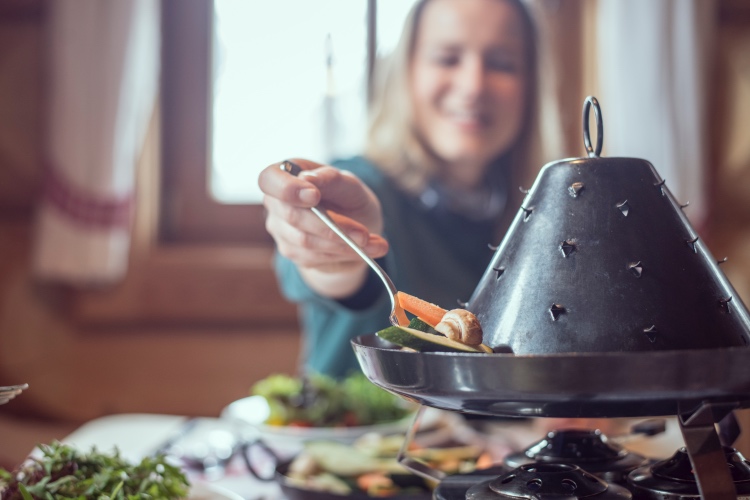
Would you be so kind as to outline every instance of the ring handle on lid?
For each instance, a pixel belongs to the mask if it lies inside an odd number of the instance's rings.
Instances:
[[[584,102],[583,113],[583,135],[585,148],[589,157],[599,157],[601,153],[603,142],[603,121],[602,112],[597,99],[592,96],[587,96]],[[597,130],[597,139],[596,148],[594,149],[591,144],[589,125],[589,113],[592,105],[594,106]]]

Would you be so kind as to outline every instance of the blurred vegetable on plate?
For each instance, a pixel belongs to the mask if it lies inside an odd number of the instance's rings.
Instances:
[[[371,433],[362,436],[351,445],[329,441],[312,441],[306,443],[303,450],[286,466],[282,466],[279,480],[284,490],[307,490],[357,498],[377,498],[386,497],[409,498],[428,498],[434,485],[404,469],[396,460],[397,453],[404,441],[404,435],[385,436],[377,433]],[[475,469],[477,460],[483,449],[476,445],[455,445],[432,449],[422,448],[415,444],[409,454],[420,457],[432,466],[449,474],[470,472]]]
[[[250,391],[252,395],[264,397],[268,406],[268,413],[262,423],[273,426],[322,427],[342,427],[365,426],[399,420],[414,410],[401,399],[372,384],[363,374],[359,373],[350,376],[341,381],[319,374],[310,375],[305,383],[302,379],[280,374],[271,375],[255,384]]]

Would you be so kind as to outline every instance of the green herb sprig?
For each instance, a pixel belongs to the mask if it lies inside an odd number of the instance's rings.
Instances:
[[[49,445],[39,445],[43,457],[29,459],[17,469],[11,472],[0,468],[0,500],[85,500],[89,499],[106,500],[169,500],[186,498],[189,488],[187,478],[179,468],[168,463],[164,456],[147,457],[137,464],[131,464],[122,458],[117,450],[109,454],[98,452],[95,448],[86,454],[66,444],[55,442]]]

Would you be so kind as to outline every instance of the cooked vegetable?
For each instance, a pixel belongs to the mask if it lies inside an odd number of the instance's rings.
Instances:
[[[338,381],[329,377],[317,374],[309,376],[305,385],[301,379],[280,374],[272,375],[256,383],[251,390],[251,394],[263,396],[269,404],[270,414],[266,422],[269,425],[311,427],[342,427],[370,425],[398,420],[406,416],[412,410],[403,400],[374,385],[363,374],[359,373]]]
[[[482,344],[482,331],[481,326],[475,315],[466,309],[455,309],[448,311],[438,306],[406,293],[399,291],[398,298],[403,308],[413,314],[420,320],[419,327],[415,326],[413,319],[407,328],[413,328],[424,332],[437,333],[459,343],[475,346],[483,352],[492,353],[491,349],[487,346]],[[434,351],[437,349],[423,349],[393,341],[399,345],[419,351]],[[395,335],[394,330],[387,335]],[[421,326],[426,325],[430,327],[425,329]],[[403,338],[399,333],[396,338]]]
[[[289,483],[299,488],[325,492],[341,495],[348,495],[352,493],[352,488],[347,482],[328,472],[322,472],[313,476],[290,475],[288,478]]]
[[[481,348],[467,345],[450,339],[442,335],[425,332],[409,327],[392,326],[378,332],[377,335],[382,338],[395,344],[421,352],[453,352],[476,353],[486,353],[487,351]]]
[[[328,426],[343,425],[343,418],[347,411],[344,395],[335,380],[323,376],[315,375],[310,376],[305,384],[302,379],[280,374],[274,374],[256,383],[251,389],[251,393],[265,398],[269,406],[270,414],[266,421],[267,425],[304,427],[317,426]]]
[[[445,309],[414,296],[398,291],[397,296],[402,308],[418,317],[431,326],[436,326],[442,320],[443,316],[447,311]]]
[[[179,468],[169,464],[163,456],[144,458],[139,464],[133,465],[122,459],[117,451],[110,454],[101,453],[94,450],[88,453],[83,453],[68,445],[56,442],[50,445],[40,445],[42,458],[31,458],[14,472],[0,469],[0,499],[5,500],[53,499],[57,500],[70,499],[83,500],[91,498],[99,499],[126,500],[144,499],[163,500],[187,498],[189,483]]]
[[[474,314],[464,309],[455,309],[447,312],[439,323],[435,326],[435,330],[452,340],[469,345],[476,346],[482,343],[483,337],[482,327]]]
[[[345,477],[352,477],[373,472],[390,472],[401,473],[406,470],[396,461],[395,457],[384,458],[374,457],[346,444],[330,441],[313,441],[305,444],[304,453],[312,457],[323,470]]]
[[[357,486],[366,493],[371,496],[389,496],[398,493],[398,488],[390,477],[384,473],[380,472],[373,472],[375,473],[363,474],[357,478]]]
[[[345,403],[349,412],[349,418],[360,425],[366,425],[383,422],[388,422],[398,420],[406,416],[410,410],[409,405],[399,398],[375,385],[362,374],[348,377],[343,381],[341,386],[345,394]]]
[[[348,489],[348,493],[365,493],[373,497],[427,492],[434,486],[431,482],[410,473],[397,462],[397,453],[404,443],[405,435],[394,435],[384,436],[375,432],[360,437],[352,446],[330,441],[316,441],[306,443],[304,450],[296,457],[290,466],[287,476],[293,484],[312,490],[342,493]],[[415,443],[411,443],[409,454],[426,461],[432,468],[451,474],[472,472],[475,468],[476,457],[483,451],[480,446],[467,445],[453,446],[436,449],[424,449]]]
[[[411,321],[407,327],[418,330],[423,332],[435,334],[439,334],[434,328],[426,323],[420,319],[415,317]]]

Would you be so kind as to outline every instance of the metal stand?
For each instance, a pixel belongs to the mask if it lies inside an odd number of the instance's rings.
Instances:
[[[722,444],[716,430],[716,424],[729,415],[739,405],[735,402],[728,403],[703,403],[695,410],[684,411],[681,405],[678,418],[686,449],[692,465],[699,491],[703,500],[737,500],[737,495],[733,480],[729,470]]]
[[[410,427],[406,434],[403,444],[397,456],[397,462],[411,472],[425,479],[440,482],[447,476],[444,472],[433,468],[423,461],[408,455],[409,448],[415,437],[418,430],[425,407],[422,404],[417,411]]]
[[[697,408],[686,409],[681,404],[678,417],[680,428],[702,500],[737,500],[737,494],[727,461],[724,446],[731,446],[740,431],[731,412],[740,406],[737,402],[716,403],[704,402]],[[408,450],[415,437],[425,407],[421,406],[416,414],[397,458],[398,462],[411,472],[421,477],[439,482],[445,478],[444,472],[434,469],[424,462],[408,455]],[[721,429],[722,440],[715,426],[720,422],[728,424],[729,429]]]

